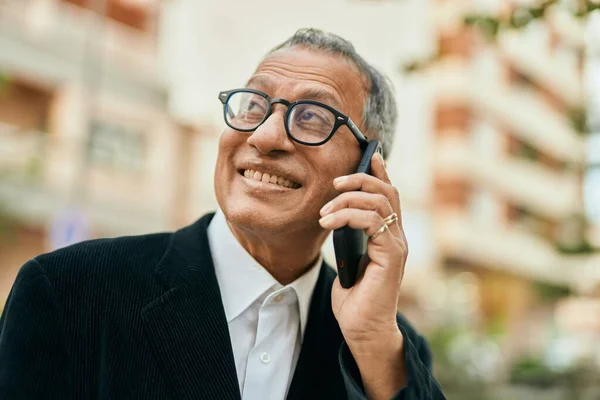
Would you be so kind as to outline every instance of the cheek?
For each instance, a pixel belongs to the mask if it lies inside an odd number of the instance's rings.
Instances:
[[[232,172],[233,164],[233,157],[237,148],[239,148],[240,142],[240,137],[239,132],[229,130],[225,130],[222,134],[219,141],[217,157],[214,175],[215,192],[219,192],[228,186],[226,182],[229,178]]]
[[[219,153],[224,152],[231,152],[235,148],[239,146],[244,143],[247,137],[243,132],[239,132],[228,128],[223,131],[220,137],[219,142]]]
[[[217,162],[217,169],[222,168],[226,168],[231,165],[234,156],[240,147],[244,144],[247,137],[244,133],[235,131],[227,128],[221,135],[219,140]]]
[[[343,131],[344,137],[339,137],[336,146],[337,150],[330,156],[333,163],[333,167],[337,177],[338,176],[349,175],[355,173],[358,167],[362,153],[358,145],[351,132],[347,131]]]
[[[317,184],[315,188],[321,192],[325,201],[328,201],[340,194],[333,188],[333,180],[337,177],[354,173],[360,160],[360,154],[358,150],[352,149],[346,150],[341,146],[337,146],[338,150],[342,147],[341,151],[335,151],[336,147],[334,145],[332,150],[318,154],[318,157],[313,159],[312,164]]]
[[[223,175],[223,169],[226,164],[229,157],[230,151],[230,146],[227,145],[224,133],[219,141],[217,157],[215,171],[214,170],[215,179]]]

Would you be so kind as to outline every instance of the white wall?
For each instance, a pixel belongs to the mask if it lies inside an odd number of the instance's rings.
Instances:
[[[219,117],[220,104],[215,97],[220,90],[243,85],[265,53],[303,27],[316,27],[334,32],[352,41],[359,52],[369,61],[391,75],[395,75],[400,59],[427,52],[433,44],[432,32],[427,21],[428,0],[381,1],[305,0],[300,3],[276,0],[255,0],[250,2],[237,0],[203,1],[192,0],[174,0],[166,4],[161,29],[161,47],[168,79],[171,89],[171,108],[180,117],[191,119]]]

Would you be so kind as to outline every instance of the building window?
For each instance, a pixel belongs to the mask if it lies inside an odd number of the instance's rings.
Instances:
[[[89,162],[93,165],[131,172],[139,172],[143,170],[146,150],[146,143],[145,138],[141,130],[110,122],[101,120],[94,120],[91,124],[91,128],[88,149]]]
[[[65,2],[75,4],[81,7],[101,11],[109,18],[128,26],[143,31],[147,31],[151,20],[151,5],[145,6],[141,2],[117,0],[104,0],[100,1],[78,0],[61,0]],[[139,5],[134,3],[140,3]]]
[[[586,64],[586,84],[589,95],[588,101],[587,114],[588,119],[587,152],[587,166],[583,185],[585,212],[588,221],[594,224],[600,225],[600,43],[593,34],[597,31],[600,32],[600,11],[596,11],[590,15],[588,27],[588,58]]]
[[[588,137],[588,165],[584,179],[584,198],[586,214],[589,221],[596,224],[600,224],[600,131],[591,133]]]

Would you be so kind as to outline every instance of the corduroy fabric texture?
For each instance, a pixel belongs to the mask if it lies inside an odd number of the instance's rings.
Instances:
[[[34,258],[22,267],[13,286],[0,321],[0,399],[240,399],[230,338],[210,252],[206,230],[213,214],[208,214],[190,226],[175,232],[89,241]],[[360,375],[331,310],[330,294],[335,272],[323,263],[311,302],[309,317],[298,362],[287,399],[364,399]],[[406,340],[405,360],[408,370],[409,386],[397,394],[396,399],[444,399],[430,373],[431,359],[426,343],[400,316],[399,323]]]

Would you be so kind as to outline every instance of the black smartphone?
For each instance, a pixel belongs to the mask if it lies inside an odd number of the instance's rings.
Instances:
[[[341,286],[344,288],[349,288],[353,286],[357,279],[359,271],[368,263],[368,256],[366,255],[367,237],[363,230],[357,230],[346,226],[333,231],[333,240],[338,274]],[[357,172],[371,174],[371,158],[377,152],[382,154],[382,147],[378,140],[371,140],[363,153]]]

